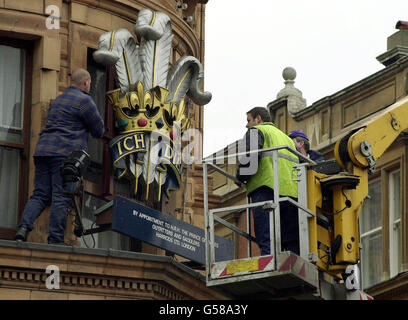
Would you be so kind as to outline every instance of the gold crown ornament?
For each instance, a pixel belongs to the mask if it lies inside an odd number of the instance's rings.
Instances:
[[[181,170],[181,150],[176,144],[177,139],[189,126],[184,99],[186,95],[195,103],[201,107],[211,101],[211,93],[200,91],[204,75],[202,65],[194,56],[183,56],[169,69],[173,35],[169,17],[161,12],[154,12],[148,9],[142,9],[139,13],[133,30],[140,40],[140,46],[127,29],[120,29],[102,34],[99,39],[98,50],[93,53],[94,61],[114,67],[118,89],[106,93],[114,109],[115,125],[118,135],[109,142],[114,168],[118,177],[133,177],[135,194],[141,191],[138,187],[140,181],[144,188],[144,196],[147,201],[152,183],[157,191],[156,201],[160,201],[162,190],[169,196],[169,191],[179,189]]]
[[[139,80],[136,85],[135,91],[132,91],[123,93],[119,88],[106,93],[113,107],[116,121],[116,127],[120,134],[124,134],[137,131],[156,132],[161,131],[168,134],[169,138],[173,139],[172,135],[174,122],[179,122],[182,131],[188,129],[190,123],[185,114],[185,104],[183,99],[178,103],[167,102],[166,99],[169,93],[167,89],[160,87],[156,87],[148,91],[145,91],[143,83]]]

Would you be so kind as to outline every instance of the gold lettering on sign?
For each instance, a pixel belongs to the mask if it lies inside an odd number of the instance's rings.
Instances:
[[[140,134],[138,137],[138,134],[136,134],[134,135],[135,145],[137,149],[140,149],[145,148],[144,135]]]

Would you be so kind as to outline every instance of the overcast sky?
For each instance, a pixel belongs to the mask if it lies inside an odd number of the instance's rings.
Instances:
[[[205,53],[205,90],[211,92],[213,97],[210,103],[204,107],[204,157],[219,150],[243,136],[246,130],[246,111],[255,106],[264,106],[276,99],[276,95],[284,86],[282,72],[285,67],[290,66],[296,69],[295,87],[301,90],[308,106],[326,96],[333,94],[354,83],[384,68],[375,58],[387,50],[387,37],[398,31],[395,27],[398,20],[408,21],[408,0],[346,0],[338,1],[316,0],[209,0],[206,6]]]

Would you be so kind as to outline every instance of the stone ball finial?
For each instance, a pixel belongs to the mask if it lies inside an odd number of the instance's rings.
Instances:
[[[290,67],[287,67],[283,70],[282,75],[285,81],[289,81],[287,80],[293,81],[296,77],[296,70],[294,68]]]
[[[295,114],[306,107],[306,100],[302,96],[302,92],[294,86],[295,80],[297,74],[295,69],[291,67],[287,67],[283,69],[282,75],[284,79],[285,86],[277,95],[277,99],[286,98],[287,100],[287,109],[290,115],[294,115]]]

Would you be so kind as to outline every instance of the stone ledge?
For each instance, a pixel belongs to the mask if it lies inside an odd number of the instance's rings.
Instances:
[[[204,276],[197,272],[176,261],[172,257],[108,249],[94,249],[24,242],[18,243],[14,241],[0,240],[0,291],[8,289],[39,290],[62,293],[74,293],[122,297],[136,299],[224,299],[229,298],[215,290],[206,287]],[[60,277],[61,288],[57,290],[46,290],[45,281],[48,276],[44,270],[50,265],[57,265],[60,269]]]
[[[205,277],[201,274],[176,261],[172,258],[168,256],[162,256],[151,254],[118,250],[112,249],[95,249],[70,246],[51,245],[47,244],[30,242],[19,242],[0,239],[0,247],[17,248],[59,253],[87,254],[92,256],[109,257],[130,259],[157,262],[168,263],[198,279],[204,281]]]
[[[348,99],[353,96],[356,95],[364,90],[371,88],[382,81],[389,79],[394,76],[398,73],[404,70],[408,65],[408,57],[403,57],[393,64],[351,85],[331,95],[325,97],[315,102],[311,105],[300,111],[296,113],[293,117],[296,121],[300,121],[326,107],[332,106],[341,101]]]
[[[0,282],[2,288],[10,288],[23,290],[55,292],[59,294],[64,293],[68,294],[73,293],[85,295],[110,296],[114,296],[119,298],[158,299],[170,299],[174,300],[191,299],[191,297],[175,289],[170,288],[163,284],[139,279],[108,277],[97,277],[95,276],[61,272],[60,277],[60,288],[56,289],[48,290],[45,285],[48,275],[44,272],[25,269],[19,269],[15,270],[6,268],[0,268]]]

